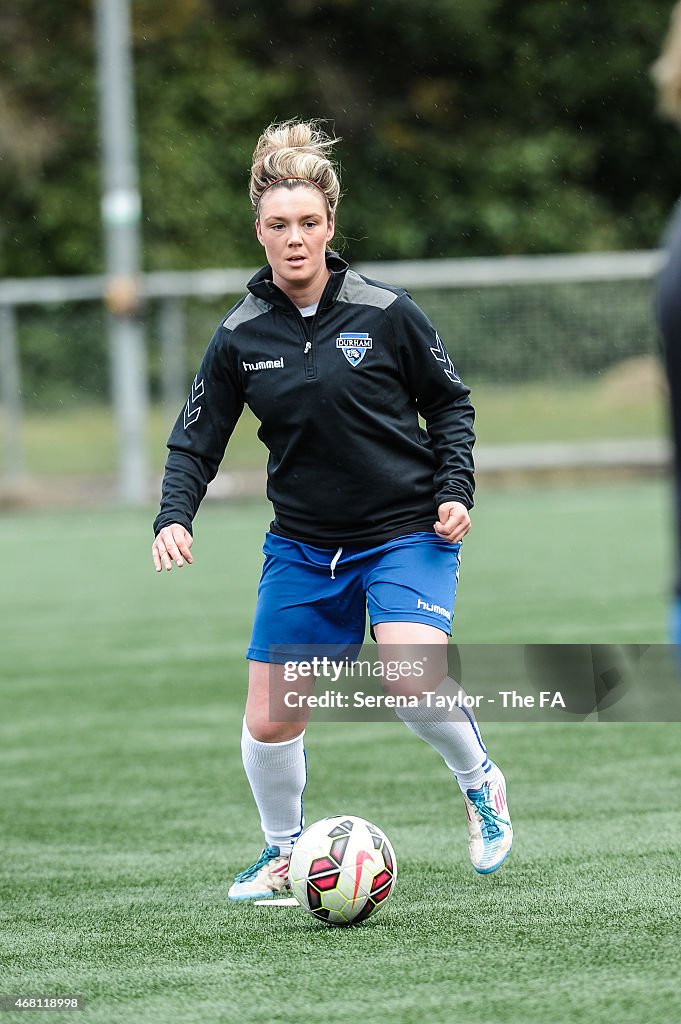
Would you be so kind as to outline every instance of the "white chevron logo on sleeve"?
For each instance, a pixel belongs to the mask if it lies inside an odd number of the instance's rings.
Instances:
[[[461,380],[456,371],[450,357],[442,341],[436,332],[436,347],[431,347],[430,350],[437,361],[443,363],[443,369],[446,375],[452,382]]]
[[[199,381],[196,376],[193,382],[191,391],[184,410],[184,428],[186,429],[198,421],[202,407],[197,400],[202,397],[204,393],[204,385],[203,380]]]

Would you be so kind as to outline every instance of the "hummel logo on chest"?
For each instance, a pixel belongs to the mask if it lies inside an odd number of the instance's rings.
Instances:
[[[255,363],[246,362],[242,360],[242,364],[244,371],[255,371],[266,370],[284,367],[284,358],[282,357],[272,360],[261,360]]]

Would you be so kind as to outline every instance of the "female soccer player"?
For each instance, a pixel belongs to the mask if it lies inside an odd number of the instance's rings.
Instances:
[[[261,819],[266,845],[258,860],[237,876],[228,894],[234,900],[268,898],[287,888],[288,857],[303,826],[302,797],[307,775],[303,737],[307,715],[291,723],[270,720],[270,688],[281,684],[285,659],[272,648],[330,645],[346,649],[364,640],[366,608],[380,653],[388,645],[446,645],[450,634],[461,541],[470,528],[469,510],[473,503],[473,412],[468,393],[434,327],[404,290],[365,279],[329,249],[340,195],[339,178],[329,155],[335,142],[314,122],[290,121],[265,130],[254,152],[250,185],[256,233],[269,263],[248,282],[248,292],[228,313],[213,336],[169,441],[160,512],[154,523],[153,559],[157,572],[191,562],[192,522],[246,402],[260,421],[259,436],[269,450],[267,492],[276,513],[264,542],[265,555],[250,646],[249,682],[241,744],[244,767]],[[398,712],[407,726],[439,752],[461,788],[467,813],[471,861],[479,873],[495,872],[510,851],[512,835],[502,772],[489,760],[474,719],[467,713],[452,721],[420,705],[418,713]]]

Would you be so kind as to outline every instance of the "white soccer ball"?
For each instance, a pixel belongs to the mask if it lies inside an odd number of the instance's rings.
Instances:
[[[355,815],[337,815],[325,818],[309,826],[295,842],[290,860],[289,879],[294,895],[302,907],[321,920],[333,925],[347,925],[365,920],[384,906],[393,890],[397,876],[397,863],[393,848],[386,836],[377,826]]]

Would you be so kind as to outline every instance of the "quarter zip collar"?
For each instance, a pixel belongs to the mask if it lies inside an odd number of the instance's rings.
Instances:
[[[262,299],[280,308],[290,311],[295,306],[286,294],[274,284],[272,270],[269,263],[251,278],[247,285],[248,290],[255,296]],[[326,265],[330,275],[320,300],[318,309],[326,308],[335,301],[343,284],[345,275],[350,265],[334,252],[329,252],[326,256]]]

